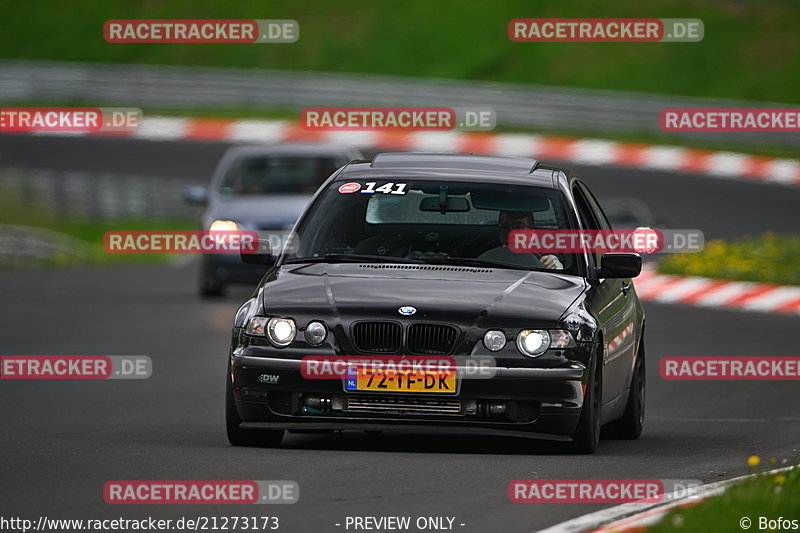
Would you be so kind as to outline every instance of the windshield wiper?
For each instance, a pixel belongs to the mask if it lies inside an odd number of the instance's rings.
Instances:
[[[305,263],[326,263],[349,262],[359,263],[372,262],[390,263],[394,262],[399,263],[411,263],[424,264],[424,261],[415,259],[376,255],[356,254],[330,253],[320,257],[297,258],[285,261],[286,264]]]
[[[428,264],[451,265],[467,266],[486,267],[504,268],[509,269],[524,270],[528,271],[533,270],[543,270],[541,269],[533,268],[501,262],[471,258],[453,257],[447,257],[445,258],[440,258],[424,259],[423,261]]]
[[[288,260],[284,264],[311,263],[369,263],[367,262],[426,264],[439,265],[448,265],[469,266],[502,268],[528,271],[533,270],[542,271],[547,269],[531,268],[519,265],[501,262],[471,258],[453,257],[418,259],[374,255],[330,253],[320,257],[297,258]]]

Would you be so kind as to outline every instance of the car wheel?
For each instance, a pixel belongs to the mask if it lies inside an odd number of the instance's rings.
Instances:
[[[200,281],[200,295],[205,298],[215,298],[223,296],[225,291],[225,285],[214,278],[208,277],[203,277]]]
[[[239,426],[242,421],[236,410],[233,393],[233,389],[230,377],[230,371],[226,376],[226,398],[225,407],[227,438],[231,445],[238,446],[248,446],[275,447],[279,446],[284,434],[284,430],[257,430],[240,428]]]
[[[641,338],[630,386],[630,390],[625,411],[622,417],[605,427],[603,436],[620,439],[636,439],[641,435],[645,413],[646,365],[644,342],[644,337]]]
[[[580,417],[577,428],[571,436],[573,440],[571,449],[574,453],[585,454],[591,454],[595,452],[598,446],[601,429],[602,370],[602,351],[599,351],[591,369]]]

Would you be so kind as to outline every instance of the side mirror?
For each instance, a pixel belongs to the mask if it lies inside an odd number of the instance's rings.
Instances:
[[[598,278],[633,278],[640,274],[642,266],[642,260],[640,254],[630,253],[607,253],[601,255],[600,268],[596,268],[595,272]]]
[[[266,266],[270,266],[274,264],[276,259],[272,252],[269,240],[263,239],[258,239],[258,249],[254,252],[240,252],[240,257],[243,263]]]
[[[194,185],[187,187],[184,192],[184,199],[187,203],[197,205],[205,205],[208,200],[208,195],[207,190],[205,187]]]

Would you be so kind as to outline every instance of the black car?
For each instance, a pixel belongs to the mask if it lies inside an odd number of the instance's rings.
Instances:
[[[279,445],[285,430],[440,431],[532,436],[565,441],[565,449],[589,454],[596,449],[601,431],[619,438],[638,438],[643,425],[645,381],[644,314],[630,278],[640,274],[641,258],[636,254],[554,253],[547,256],[512,252],[503,246],[510,230],[526,227],[553,229],[611,229],[604,213],[587,186],[573,171],[524,158],[445,154],[393,153],[347,164],[324,183],[295,226],[297,242],[282,254],[235,316],[227,379],[227,438],[233,445]],[[411,390],[339,379],[307,379],[300,374],[301,358],[326,355],[411,357],[415,356],[492,357],[496,366],[492,379],[460,379],[448,390]],[[241,255],[248,262],[275,261],[266,254]]]

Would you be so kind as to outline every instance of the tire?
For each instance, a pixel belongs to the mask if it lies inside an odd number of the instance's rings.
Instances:
[[[579,454],[593,454],[598,448],[601,429],[602,374],[602,351],[599,349],[591,369],[580,417],[577,428],[572,435],[571,452]]]
[[[644,342],[644,337],[641,338],[630,385],[630,390],[625,411],[622,417],[604,428],[604,437],[633,440],[638,439],[642,431],[645,413],[646,365]]]
[[[277,447],[279,446],[284,434],[284,430],[263,430],[245,429],[238,427],[242,421],[236,410],[233,393],[233,390],[229,371],[226,377],[226,392],[225,411],[227,438],[231,445],[238,446]]]

